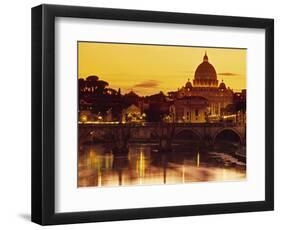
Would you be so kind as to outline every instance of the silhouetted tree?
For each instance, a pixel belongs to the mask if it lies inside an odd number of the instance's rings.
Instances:
[[[89,81],[98,81],[99,79],[99,77],[95,75],[91,75],[87,77],[86,80]]]
[[[100,95],[104,94],[105,90],[105,86],[106,87],[109,85],[108,82],[102,80],[98,80],[97,82],[96,80],[96,88],[95,92],[99,95]]]

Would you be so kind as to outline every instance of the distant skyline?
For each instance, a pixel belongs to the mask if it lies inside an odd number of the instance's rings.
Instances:
[[[170,91],[175,91],[185,85],[189,78],[192,83],[196,68],[203,61],[203,57],[206,51],[209,58],[209,62],[215,67],[219,83],[223,79],[226,85],[235,91],[241,91],[241,89],[246,89],[246,49],[239,49],[200,47],[172,46],[149,45],[112,43],[78,42],[78,78],[85,78],[90,75],[97,75],[100,79],[109,82],[109,87],[115,89],[121,88],[122,94],[127,93],[132,90],[136,93],[142,96],[154,94],[162,91],[166,93]]]

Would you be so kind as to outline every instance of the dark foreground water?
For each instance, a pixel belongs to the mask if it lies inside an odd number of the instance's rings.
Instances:
[[[120,154],[116,155],[112,153],[111,146],[107,144],[98,144],[94,145],[82,146],[83,151],[80,151],[78,158],[79,159],[78,174],[78,187],[95,186],[109,186],[163,184],[185,183],[192,182],[215,181],[237,181],[246,179],[246,165],[244,160],[239,159],[233,154],[221,152],[222,150],[200,152],[187,149],[183,149],[178,146],[174,146],[174,150],[168,153],[163,154],[158,152],[156,146],[152,144],[130,144],[128,153]]]

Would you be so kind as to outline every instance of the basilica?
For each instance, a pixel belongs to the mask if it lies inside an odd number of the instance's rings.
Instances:
[[[223,114],[226,106],[233,103],[233,99],[234,93],[231,89],[226,87],[225,83],[222,80],[219,84],[216,71],[213,65],[209,61],[207,54],[205,52],[202,63],[198,66],[195,72],[193,82],[188,79],[187,83],[176,91],[174,92],[170,92],[168,96],[173,99],[174,103],[173,107],[171,109],[176,121],[191,122],[205,122],[207,117],[221,117]]]

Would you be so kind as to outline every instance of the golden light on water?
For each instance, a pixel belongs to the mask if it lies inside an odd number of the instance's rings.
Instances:
[[[198,151],[197,156],[197,167],[201,166],[200,165],[200,153]]]
[[[182,183],[185,183],[185,166],[183,163],[182,170]]]
[[[219,181],[229,181],[242,180],[246,178],[246,172],[244,167],[240,168],[211,165],[204,163],[199,152],[194,155],[195,159],[191,157],[190,160],[184,160],[180,163],[172,163],[162,164],[167,158],[163,158],[159,161],[159,165],[155,166],[149,153],[142,148],[136,148],[134,152],[130,152],[127,157],[125,156],[118,156],[117,158],[110,154],[101,155],[92,150],[87,154],[79,158],[79,187],[90,186],[109,186],[132,185],[142,185],[165,184],[185,183],[192,182]],[[118,162],[123,161],[128,162],[127,164],[117,169],[113,167],[114,160]]]

